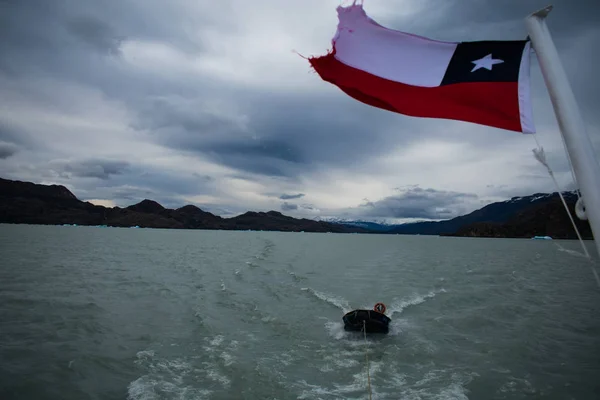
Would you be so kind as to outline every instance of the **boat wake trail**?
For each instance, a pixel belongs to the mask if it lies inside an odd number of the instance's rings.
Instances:
[[[304,287],[300,290],[310,293],[315,297],[328,303],[340,309],[345,313],[352,310],[349,303],[343,298],[317,291],[311,288]]]
[[[223,392],[231,389],[232,381],[231,370],[238,362],[235,354],[239,348],[239,343],[235,340],[226,340],[222,334],[214,337],[204,337],[201,349],[196,349],[186,356],[178,355],[160,355],[153,350],[145,350],[137,353],[136,366],[144,373],[139,378],[131,382],[128,387],[128,400],[167,399],[208,399],[216,392]]]
[[[437,294],[446,292],[444,288],[437,290],[433,290],[426,294],[425,295],[415,294],[407,298],[396,300],[393,301],[389,309],[388,315],[390,318],[396,313],[400,314],[407,308],[411,306],[415,306],[423,303],[429,299],[434,298]]]
[[[332,349],[330,345],[316,350],[319,361],[315,364],[321,376],[308,380],[299,378],[293,386],[294,391],[299,392],[297,399],[339,398],[348,399],[368,399],[368,379],[370,379],[373,399],[414,399],[467,400],[467,386],[478,375],[468,371],[454,370],[441,368],[433,369],[425,368],[409,375],[398,360],[392,359],[381,359],[379,355],[383,352],[376,346],[368,346],[366,350],[371,358],[369,365],[369,378],[365,364],[365,353],[364,342],[356,341],[356,346]]]
[[[582,257],[586,257],[586,255],[585,254],[578,251],[573,250],[564,248],[560,244],[556,243],[554,243],[557,247],[558,251],[564,252],[571,255],[576,256]]]
[[[258,255],[254,256],[255,259],[261,260],[265,260],[269,257],[272,252],[274,247],[275,247],[275,243],[271,240],[265,239],[265,243],[263,247],[263,248]]]

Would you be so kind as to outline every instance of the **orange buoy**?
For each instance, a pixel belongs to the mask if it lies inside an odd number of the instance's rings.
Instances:
[[[386,310],[386,308],[385,304],[384,304],[380,302],[376,303],[373,309],[377,312],[384,314]]]

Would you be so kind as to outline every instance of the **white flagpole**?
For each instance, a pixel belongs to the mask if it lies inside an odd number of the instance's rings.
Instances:
[[[544,78],[564,142],[572,163],[574,171],[585,206],[586,214],[591,226],[598,252],[600,255],[600,166],[596,158],[592,144],[586,132],[585,126],[573,93],[552,38],[545,21],[546,16],[552,9],[551,5],[532,14],[526,18],[526,25],[533,48],[536,52],[542,74]]]

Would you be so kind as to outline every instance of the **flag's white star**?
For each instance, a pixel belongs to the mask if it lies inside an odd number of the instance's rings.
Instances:
[[[489,54],[484,57],[478,60],[473,61],[471,62],[475,65],[471,71],[472,72],[473,72],[481,68],[486,68],[486,69],[491,71],[492,70],[492,66],[495,64],[503,63],[505,61],[498,59],[494,59],[492,58],[492,54]]]

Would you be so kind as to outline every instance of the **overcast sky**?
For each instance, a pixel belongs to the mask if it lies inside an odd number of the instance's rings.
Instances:
[[[541,165],[532,157],[533,136],[455,121],[413,118],[370,107],[352,99],[314,73],[303,56],[322,55],[329,51],[337,23],[336,7],[352,1],[212,0],[0,0],[0,177],[50,184],[65,184],[78,198],[101,204],[127,206],[148,197],[170,207],[192,204],[226,217],[250,210],[278,210],[293,216],[324,216],[378,219],[447,218],[469,212],[489,202],[541,191],[554,191],[554,185]],[[371,17],[387,27],[447,41],[522,39],[527,36],[523,17],[547,4],[549,0],[365,0],[364,8]],[[555,0],[548,22],[594,144],[600,142],[600,80],[596,77],[600,58],[600,0]],[[532,90],[537,134],[564,189],[573,185],[564,150],[537,60],[532,56]]]

